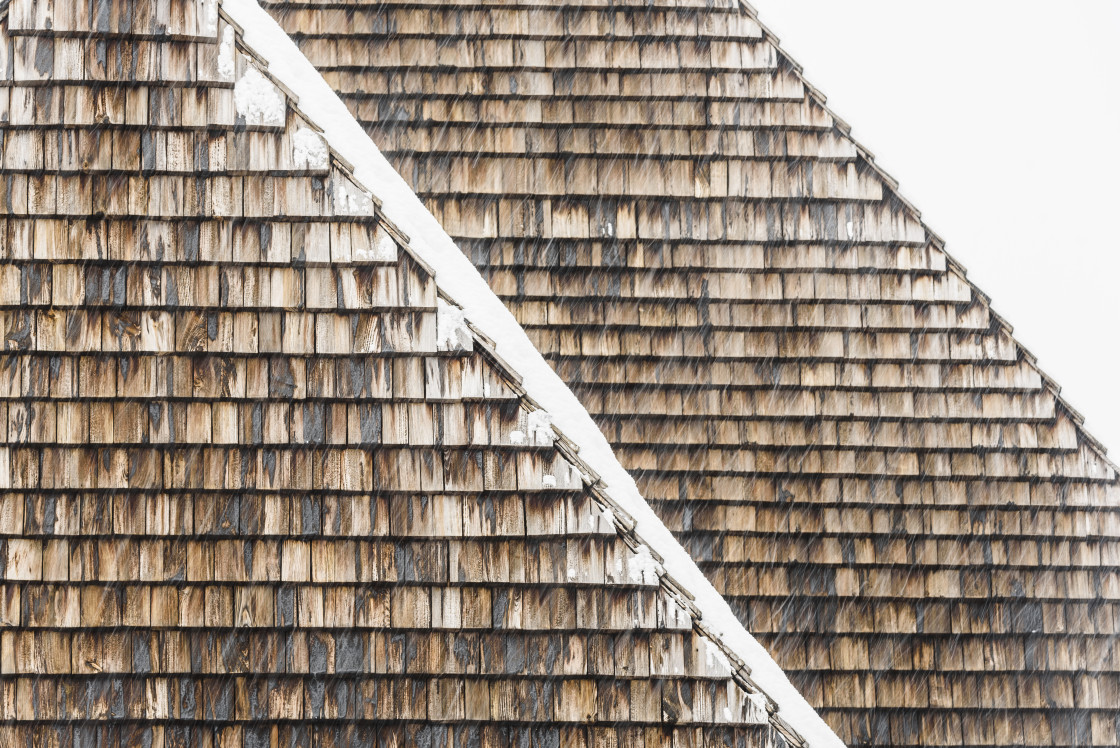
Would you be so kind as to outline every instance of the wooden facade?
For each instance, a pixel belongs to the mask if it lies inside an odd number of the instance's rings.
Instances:
[[[852,746],[1110,746],[1120,744],[1120,496],[1115,469],[1049,380],[930,230],[748,8],[735,0],[495,1],[304,0],[266,3],[523,323],[539,347],[592,412],[646,496],[805,695]]]
[[[12,0],[0,25],[0,324],[5,339],[0,378],[0,745],[80,748],[322,748],[350,746],[788,746],[798,735],[690,610],[686,593],[658,573],[651,554],[580,470],[573,445],[527,426],[533,407],[511,372],[470,329],[440,330],[442,300],[433,275],[297,105],[214,2],[121,0]]]

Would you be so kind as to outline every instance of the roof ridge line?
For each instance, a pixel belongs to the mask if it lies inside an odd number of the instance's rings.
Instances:
[[[764,703],[769,723],[797,748],[845,745],[795,687],[767,651],[751,635],[687,552],[653,511],[584,406],[548,364],[506,306],[389,162],[331,87],[280,26],[255,0],[219,0],[223,15],[243,30],[240,41],[268,62],[267,74],[304,103],[300,111],[321,130],[332,156],[350,165],[355,183],[364,188],[376,183],[389,190],[377,195],[382,201],[377,215],[393,222],[401,233],[411,235],[415,242],[407,249],[432,269],[437,288],[445,298],[466,299],[461,307],[472,339],[518,385],[515,389],[526,403],[546,412],[559,423],[552,425],[558,450],[579,468],[592,497],[610,513],[616,529],[626,542],[650,552],[661,587],[692,617],[694,629],[726,655],[732,680],[751,695],[759,694]]]
[[[1005,331],[1018,352],[1043,379],[1045,389],[1051,393],[1056,403],[1074,422],[1079,438],[1119,476],[1120,466],[1107,456],[1108,448],[1084,426],[1085,417],[1060,394],[1061,389],[1053,378],[1047,374],[1037,362],[1038,358],[1015,337],[1012,325],[992,309],[991,298],[968,277],[967,268],[946,249],[946,241],[921,217],[921,212],[901,191],[900,183],[876,162],[874,154],[852,135],[850,124],[834,112],[827,104],[827,96],[805,78],[804,69],[780,44],[780,38],[761,21],[757,9],[746,0],[737,0],[740,7],[762,30],[764,41],[774,46],[779,62],[784,59],[792,72],[804,87],[807,95],[829,115],[840,135],[848,140],[856,147],[859,158],[880,178],[893,197],[911,212],[933,245],[946,256],[947,271],[956,270],[975,296],[983,300],[1000,328]]]

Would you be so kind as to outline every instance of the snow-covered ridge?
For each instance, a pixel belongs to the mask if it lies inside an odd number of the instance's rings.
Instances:
[[[844,745],[789,681],[779,666],[750,634],[641,495],[632,477],[615,457],[613,450],[582,404],[548,364],[502,301],[494,294],[475,267],[382,154],[328,84],[279,25],[253,0],[223,0],[222,7],[229,18],[243,30],[243,43],[269,64],[268,72],[299,99],[300,110],[322,130],[329,147],[352,165],[355,179],[382,201],[381,212],[411,238],[411,249],[435,271],[438,288],[461,305],[466,322],[495,343],[495,352],[522,378],[521,387],[548,414],[563,440],[579,446],[579,460],[602,479],[597,485],[614,506],[633,521],[633,532],[650,558],[650,571],[669,575],[661,581],[700,619],[696,626],[734,659],[745,663],[750,682],[765,692],[772,722],[790,727],[812,748]]]

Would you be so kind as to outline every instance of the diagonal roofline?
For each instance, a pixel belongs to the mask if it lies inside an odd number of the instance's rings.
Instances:
[[[753,638],[692,558],[653,511],[584,406],[550,366],[511,313],[467,257],[383,155],[340,98],[282,28],[255,0],[221,0],[222,13],[239,29],[242,42],[266,64],[268,74],[288,93],[309,121],[321,129],[330,149],[350,167],[357,182],[368,189],[372,185],[380,204],[379,212],[401,230],[414,255],[431,268],[440,291],[458,302],[477,343],[511,375],[529,404],[547,412],[557,436],[556,446],[580,468],[591,493],[607,507],[619,532],[640,553],[647,551],[665,589],[691,614],[696,630],[714,642],[728,659],[733,679],[749,693],[763,697],[770,722],[794,745],[819,747],[845,745],[793,685],[769,653]]]
[[[803,66],[782,48],[780,38],[761,20],[757,8],[745,0],[737,0],[739,7],[761,28],[763,40],[774,47],[779,64],[784,63],[789,70],[803,85],[807,96],[827,113],[839,134],[855,147],[858,159],[881,180],[885,191],[908,211],[925,232],[929,241],[946,259],[947,271],[956,274],[985,305],[998,328],[1007,334],[1021,358],[1039,374],[1044,387],[1054,398],[1057,409],[1065,413],[1074,423],[1079,439],[1115,473],[1120,475],[1120,465],[1109,458],[1107,447],[1084,427],[1085,416],[1062,397],[1060,385],[1039,366],[1037,357],[1014,336],[1012,324],[992,308],[992,298],[975,284],[968,276],[967,268],[947,250],[945,239],[928,225],[918,208],[902,194],[899,182],[876,162],[874,153],[852,135],[852,126],[827,105],[827,96],[805,78]]]

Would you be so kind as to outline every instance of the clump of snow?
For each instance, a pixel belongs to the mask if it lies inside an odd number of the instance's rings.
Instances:
[[[853,239],[855,234],[854,229],[854,222],[848,221],[846,225],[847,239]]]
[[[314,113],[313,122],[324,130],[329,146],[355,166],[355,177],[378,194],[384,215],[410,236],[413,249],[423,261],[435,269],[438,287],[464,304],[465,316],[497,345],[497,352],[521,377],[524,390],[553,415],[557,425],[581,448],[580,456],[609,485],[611,498],[634,519],[637,532],[663,557],[666,570],[695,597],[695,602],[711,632],[751,667],[753,680],[779,705],[781,715],[814,748],[845,746],[799,692],[764,647],[748,633],[734,612],[642,496],[631,474],[623,467],[586,408],[549,365],[503,302],[495,295],[476,268],[383,155],[338,96],[279,25],[253,0],[223,0],[223,8],[244,31],[243,43],[269,60],[269,70],[299,97],[303,111]]]
[[[293,137],[293,163],[298,168],[303,168],[321,170],[326,169],[329,165],[329,150],[326,143],[322,137],[312,129],[302,126]]]
[[[556,488],[557,482],[555,476],[550,474],[543,475],[542,484],[545,488]]]
[[[520,445],[524,443],[526,437],[525,433],[520,430],[515,430],[510,433],[509,437],[511,444]],[[485,396],[490,393],[484,392]]]
[[[236,66],[235,37],[234,31],[232,27],[226,26],[222,33],[221,42],[219,46],[217,65],[217,70],[220,80],[231,82],[234,80]]]
[[[349,179],[341,175],[336,175],[333,179],[333,185],[334,211],[336,215],[364,216],[373,214],[373,203],[372,196],[356,185]]]
[[[252,64],[248,64],[244,74],[234,87],[234,98],[237,115],[243,119],[248,126],[282,126],[285,122],[285,99],[283,93]]]
[[[473,339],[469,329],[466,324],[465,316],[462,309],[441,299],[437,299],[437,350],[444,351],[466,351],[473,350]]]
[[[541,408],[528,413],[526,421],[526,428],[534,444],[540,445],[551,446],[555,440],[555,433],[552,428],[552,416]]]
[[[657,585],[664,570],[662,566],[653,558],[648,546],[641,544],[629,561],[629,580],[635,583]]]
[[[606,527],[611,528],[615,525],[615,513],[608,507],[605,506],[600,509],[600,518]]]

